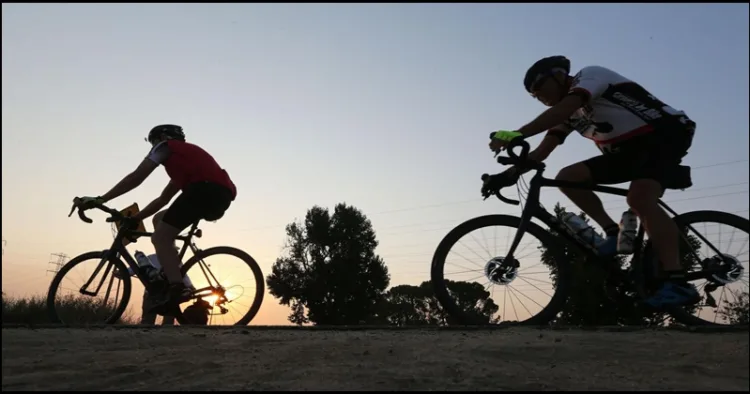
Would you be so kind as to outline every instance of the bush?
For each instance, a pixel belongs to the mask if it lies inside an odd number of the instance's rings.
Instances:
[[[45,296],[34,296],[27,298],[18,298],[10,297],[2,293],[2,324],[51,324],[47,308]],[[96,298],[78,295],[70,295],[58,300],[57,306],[59,315],[64,316],[65,323],[76,324],[102,324],[105,318],[113,312],[111,307],[102,308],[95,304]],[[137,324],[137,320],[125,314],[114,324]],[[75,321],[69,321],[71,317],[75,317]]]

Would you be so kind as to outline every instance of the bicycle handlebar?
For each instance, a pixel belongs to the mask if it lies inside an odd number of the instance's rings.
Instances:
[[[506,148],[509,156],[497,156],[497,163],[505,165],[513,165],[520,169],[530,168],[533,169],[538,169],[543,168],[543,164],[528,159],[528,155],[530,150],[530,144],[522,138],[516,138],[511,141]],[[492,192],[497,198],[506,203],[512,205],[520,205],[519,201],[504,197],[500,192],[502,188]],[[489,174],[484,173],[481,178],[484,183],[489,176]],[[521,150],[520,154],[516,154],[513,149],[520,146]],[[494,137],[494,132],[489,134],[491,139]]]
[[[529,166],[533,168],[533,164],[539,164],[528,159],[528,154],[530,150],[530,144],[522,138],[516,138],[511,140],[506,149],[508,153],[508,157],[501,156],[497,157],[498,163],[505,165],[513,165],[521,167],[525,167]],[[521,153],[519,156],[512,150],[521,145]],[[490,132],[490,139],[494,139],[495,132]]]
[[[102,204],[95,204],[94,207],[103,211],[110,214],[112,216],[106,219],[107,222],[113,222],[126,218],[120,212],[114,209],[108,207]],[[93,220],[89,218],[85,215],[85,210],[81,210],[79,207],[78,211],[78,215],[81,220],[87,223],[93,223]],[[68,217],[72,216],[73,213],[76,209],[81,200],[78,196],[73,199],[73,205],[69,214]]]

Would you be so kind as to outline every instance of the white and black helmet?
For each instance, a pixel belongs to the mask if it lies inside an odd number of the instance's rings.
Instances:
[[[524,78],[524,86],[527,92],[532,93],[532,87],[539,81],[555,72],[564,72],[569,75],[571,65],[570,60],[563,56],[550,56],[542,59],[533,64],[528,70]]]
[[[153,141],[163,136],[165,136],[170,139],[174,139],[182,141],[185,141],[185,135],[181,126],[168,124],[164,124],[162,125],[158,125],[152,128],[148,135],[147,140],[148,142],[153,143]]]

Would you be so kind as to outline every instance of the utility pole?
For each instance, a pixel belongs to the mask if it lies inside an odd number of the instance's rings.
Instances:
[[[50,260],[48,264],[53,267],[46,272],[57,273],[63,265],[67,262],[68,258],[67,254],[61,253],[51,253],[50,256]]]

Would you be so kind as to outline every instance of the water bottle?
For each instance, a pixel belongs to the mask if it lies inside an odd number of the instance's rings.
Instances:
[[[150,282],[154,282],[160,279],[161,276],[159,270],[151,263],[149,259],[144,253],[140,251],[136,251],[134,254],[140,272],[145,275]]]
[[[580,237],[585,241],[595,246],[598,246],[605,241],[587,222],[575,214],[569,212],[562,216],[564,223]]]
[[[619,226],[619,232],[617,242],[617,251],[621,254],[630,254],[633,252],[637,226],[638,225],[637,216],[632,210],[629,209],[623,213]]]

